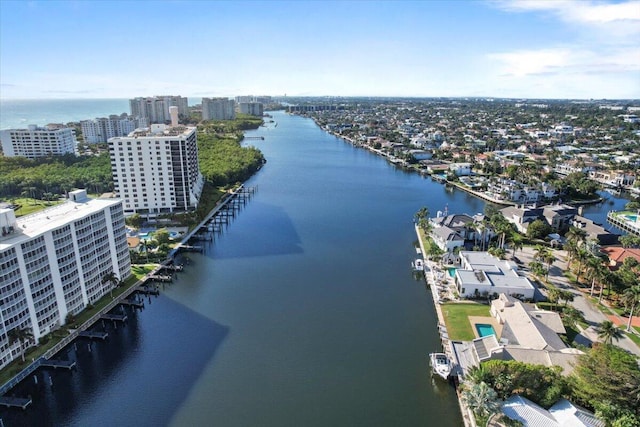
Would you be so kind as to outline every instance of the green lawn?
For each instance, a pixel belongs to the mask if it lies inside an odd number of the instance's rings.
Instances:
[[[639,336],[636,334],[630,333],[626,333],[627,337],[633,341],[634,343],[640,347],[640,336]],[[636,327],[633,328],[640,331],[640,328]]]
[[[448,303],[441,305],[441,307],[450,340],[469,341],[475,339],[475,335],[473,331],[472,326],[468,319],[468,316],[479,316],[490,317],[490,306],[476,303]]]
[[[60,201],[45,201],[29,198],[13,198],[9,199],[3,199],[2,202],[12,203],[21,207],[15,211],[16,217],[18,217],[41,211],[49,207],[57,205],[64,202]]]

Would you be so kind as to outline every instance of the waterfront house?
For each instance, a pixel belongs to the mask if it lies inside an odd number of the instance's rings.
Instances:
[[[577,228],[581,229],[585,231],[587,240],[593,240],[597,241],[599,245],[605,246],[618,244],[619,234],[608,232],[602,225],[584,217],[576,215],[572,221],[572,225]]]
[[[517,265],[511,261],[501,260],[486,252],[461,251],[459,254],[460,266],[455,273],[455,283],[459,295],[464,298],[497,295],[503,293],[528,299],[532,299],[534,295],[534,287],[528,279],[519,275]]]
[[[499,210],[507,221],[515,225],[517,230],[522,233],[526,233],[529,224],[537,219],[545,220],[555,231],[564,231],[568,229],[578,211],[577,208],[567,205],[550,205],[542,207],[527,207],[523,206],[511,206]]]
[[[640,249],[633,248],[611,247],[601,248],[601,252],[608,256],[609,260],[609,266],[608,264],[610,270],[617,270],[623,263],[625,259],[629,257],[634,258],[640,263]]]
[[[454,231],[458,232],[462,236],[464,240],[475,240],[476,236],[476,229],[475,228],[476,220],[472,217],[466,214],[451,214],[453,215],[439,216],[435,218],[431,218],[430,221],[434,228],[447,227]]]
[[[567,231],[579,209],[572,206],[561,204],[545,206],[543,208],[542,218],[552,227],[554,231]]]
[[[431,233],[431,237],[436,244],[442,251],[447,252],[453,252],[456,247],[463,247],[465,240],[463,236],[457,231],[445,226],[441,226],[437,227],[434,227]]]
[[[563,398],[558,401],[548,410],[519,395],[513,395],[506,400],[502,407],[502,412],[510,419],[521,422],[525,426],[566,427],[566,426],[579,427],[605,427],[605,422],[599,419],[592,413],[582,408]]]
[[[471,163],[453,163],[449,164],[449,171],[453,172],[456,176],[467,176],[471,174],[471,170],[472,166]]]
[[[527,207],[523,206],[511,206],[501,209],[500,212],[507,221],[515,225],[516,229],[521,233],[526,233],[529,224],[542,216],[542,208]]]
[[[534,305],[524,303],[513,297],[503,293],[496,299],[491,302],[490,312],[503,326],[501,340],[504,344],[516,345],[522,348],[538,350],[560,350],[568,348],[559,336],[560,334],[565,335],[566,331],[558,313],[539,309]]]

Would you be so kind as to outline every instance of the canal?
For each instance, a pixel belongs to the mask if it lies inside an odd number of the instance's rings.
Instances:
[[[413,215],[423,205],[434,215],[439,211],[475,213],[485,209],[482,201],[462,191],[453,191],[422,177],[395,168],[382,159],[323,132],[311,120],[274,112],[276,126],[248,132],[247,136],[265,136],[264,141],[248,140],[264,152],[268,164],[246,184],[259,188],[235,220],[200,254],[187,254],[190,262],[160,297],[147,299],[146,309],[131,316],[126,326],[104,324],[111,337],[105,342],[81,342],[67,354],[78,361],[76,372],[40,372],[37,385],[30,378],[19,392],[33,395],[34,404],[27,410],[0,410],[4,425],[34,425],[241,426],[461,426],[461,419],[453,388],[430,378],[427,353],[440,349],[434,309],[424,283],[415,280],[409,266],[415,257]]]

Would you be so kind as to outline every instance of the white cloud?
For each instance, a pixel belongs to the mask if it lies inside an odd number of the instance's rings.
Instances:
[[[593,51],[576,48],[561,47],[536,50],[522,50],[510,52],[488,54],[488,58],[499,62],[500,74],[521,77],[529,75],[552,74],[607,74],[640,71],[640,47],[625,49],[614,50],[603,53],[597,53]]]
[[[617,21],[640,21],[640,1],[630,1],[619,3],[607,3],[588,1],[552,0],[515,0],[509,1],[499,0],[490,2],[500,9],[513,12],[542,11],[547,11],[551,12],[564,21],[582,23],[586,24],[593,23],[607,23]]]

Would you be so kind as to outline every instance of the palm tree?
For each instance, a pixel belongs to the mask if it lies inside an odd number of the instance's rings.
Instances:
[[[576,278],[579,283],[583,273],[583,267],[588,261],[590,256],[592,256],[585,248],[581,247],[577,249],[575,256],[578,261],[577,277]]]
[[[575,296],[570,290],[560,289],[558,290],[559,294],[558,293],[559,300],[564,300],[564,307],[567,308],[567,306],[568,302],[572,302],[574,300]]]
[[[120,281],[117,275],[112,271],[104,275],[102,280],[102,284],[109,282],[111,283],[110,294],[111,298],[113,298],[112,292],[114,288],[119,286],[120,282]]]
[[[543,261],[548,253],[549,253],[549,248],[546,247],[542,245],[537,245],[534,249],[534,259],[537,261]]]
[[[591,280],[591,285],[590,296],[594,296],[593,295],[595,288],[596,281],[601,281],[604,277],[606,267],[605,267],[601,258],[597,257],[591,257],[587,262],[587,278]]]
[[[478,384],[484,382],[486,383],[489,378],[491,378],[491,375],[484,365],[480,364],[469,369],[468,373],[465,375],[465,379],[469,380],[470,382]]]
[[[488,417],[499,410],[501,405],[496,392],[484,382],[478,383],[471,383],[471,385],[463,388],[461,395],[462,399],[469,408],[473,411],[475,415],[483,417]]]
[[[629,311],[629,317],[626,329],[627,333],[631,331],[632,320],[635,310],[640,303],[640,285],[635,285],[626,289],[623,294],[622,300],[625,305]]]
[[[428,235],[431,230],[431,224],[429,220],[429,210],[427,207],[423,207],[414,215],[414,219],[417,225]]]
[[[513,256],[515,256],[516,252],[516,250],[522,250],[524,243],[524,239],[519,233],[515,232],[514,231],[511,235],[510,240],[513,250]]]
[[[480,232],[481,240],[481,250],[484,251],[485,249],[486,238],[486,234],[487,226],[484,221],[480,222],[476,224],[476,230]],[[476,235],[476,241],[477,239],[477,233]]]
[[[574,307],[570,306],[564,307],[561,315],[565,325],[575,328],[578,322],[584,321],[584,317],[581,311],[580,311]]]
[[[415,213],[414,218],[415,222],[418,223],[422,219],[428,219],[429,217],[429,209],[425,206],[424,206],[418,210],[419,211]]]
[[[536,276],[541,277],[545,275],[546,271],[541,263],[537,261],[533,261],[529,263],[529,267],[532,273]]]
[[[617,341],[622,337],[622,333],[620,329],[611,321],[607,320],[608,321],[603,321],[597,329],[598,337],[602,338],[605,344],[611,344],[613,339]]]
[[[554,311],[556,310],[557,306],[558,303],[561,297],[560,290],[557,288],[553,287],[549,287],[547,290],[547,297],[548,301],[554,305]]]
[[[604,293],[605,288],[606,290],[607,284],[609,287],[609,291],[611,291],[613,282],[616,281],[616,274],[611,271],[607,269],[604,269],[603,273],[602,284],[600,294],[598,299],[598,303],[601,303]]]
[[[32,340],[33,336],[32,331],[27,328],[15,328],[7,332],[7,336],[9,341],[9,346],[13,345],[16,341],[20,343],[21,358],[23,363],[25,360],[24,353],[25,347],[24,349],[24,344]]]
[[[566,239],[570,241],[577,243],[580,247],[580,243],[584,243],[586,240],[587,234],[585,230],[572,226],[571,226],[565,235]]]
[[[546,278],[548,279],[549,273],[551,266],[556,259],[555,256],[552,251],[548,250],[544,255],[543,261],[547,264]]]

